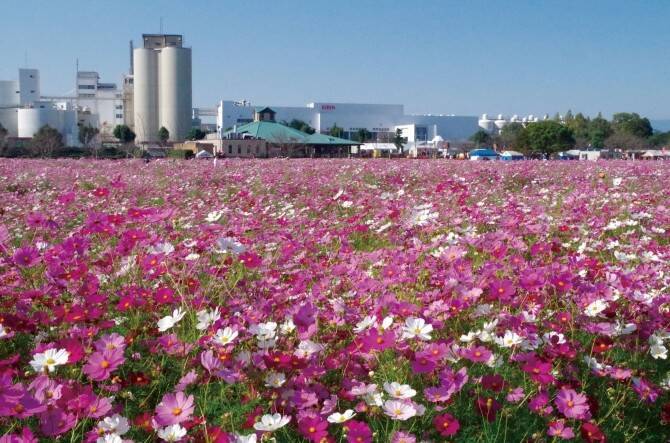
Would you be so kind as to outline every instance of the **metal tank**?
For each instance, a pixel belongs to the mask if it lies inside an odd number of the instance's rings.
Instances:
[[[169,141],[183,141],[191,127],[192,116],[191,65],[191,49],[179,47],[165,47],[160,50],[158,61],[158,91],[159,123],[157,129],[163,126],[169,131]],[[137,58],[135,64],[135,87],[137,91]]]
[[[62,133],[64,124],[63,120],[64,112],[51,108],[18,108],[18,137],[23,138],[31,138],[42,127],[47,125],[57,130]]]
[[[159,140],[157,134],[159,129],[158,106],[158,58],[159,52],[153,49],[138,48],[133,51],[134,86],[133,93],[134,115],[134,131],[136,134],[136,142],[150,142]]]

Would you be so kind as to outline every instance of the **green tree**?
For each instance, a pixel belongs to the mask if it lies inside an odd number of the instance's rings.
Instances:
[[[564,119],[563,119],[566,124],[569,124],[574,118],[572,111],[569,109],[564,116]]]
[[[670,131],[666,132],[656,132],[648,139],[649,145],[656,147],[664,147],[670,145]],[[1,140],[1,135],[0,138]]]
[[[313,134],[315,133],[315,129],[313,128],[307,123],[301,120],[297,119],[293,119],[288,125],[290,127],[309,134]]]
[[[653,132],[650,122],[647,118],[642,118],[638,113],[617,113],[613,115],[612,122],[612,126],[615,132],[621,132],[642,138],[647,138],[651,136]]]
[[[121,142],[125,144],[128,144],[134,141],[137,135],[126,125],[117,125],[113,131],[113,136]]]
[[[647,149],[650,145],[647,139],[622,131],[616,131],[604,141],[604,146],[610,149],[620,149],[625,151],[634,150],[640,150]]]
[[[89,124],[85,125],[80,124],[79,127],[78,138],[80,143],[85,147],[89,147],[89,145],[95,138],[99,133],[99,129],[94,127]]]
[[[470,141],[474,142],[476,146],[476,147],[480,147],[484,145],[490,144],[492,141],[490,134],[486,131],[482,129],[481,129],[476,132],[470,137]]]
[[[356,136],[356,141],[363,143],[367,141],[371,138],[371,134],[367,129],[363,128],[362,128],[357,131]]]
[[[185,139],[192,140],[199,140],[203,139],[206,135],[207,133],[198,128],[191,128],[187,134]]]
[[[500,140],[503,145],[507,147],[512,147],[516,148],[525,129],[522,123],[515,122],[511,122],[503,127],[500,133]]]
[[[336,137],[342,137],[344,132],[343,128],[337,126],[337,123],[336,123],[330,128],[329,133],[329,135]]]
[[[571,149],[575,144],[573,133],[569,128],[553,120],[545,120],[547,121],[536,122],[528,124],[524,132],[522,139],[522,149],[535,153],[550,154]]]
[[[589,128],[590,120],[581,113],[577,113],[575,116],[570,118],[565,121],[566,126],[572,131],[576,141],[577,145],[586,145],[590,144],[589,133]]]
[[[589,122],[588,131],[588,137],[591,147],[598,149],[604,148],[606,139],[611,136],[613,132],[611,124],[598,113],[598,116]]]
[[[168,140],[170,136],[169,130],[163,126],[161,126],[158,131],[157,135],[160,142],[164,145]]]
[[[5,146],[5,143],[8,132],[2,125],[1,123],[0,125],[0,153],[2,152]]]
[[[30,147],[33,154],[42,157],[49,157],[53,155],[54,151],[63,147],[64,146],[62,134],[57,129],[53,128],[48,125],[44,125],[34,135],[30,143]]]
[[[407,141],[407,138],[402,136],[402,130],[399,128],[396,129],[393,139],[393,142],[396,147],[401,155],[405,154],[404,153],[404,145]]]

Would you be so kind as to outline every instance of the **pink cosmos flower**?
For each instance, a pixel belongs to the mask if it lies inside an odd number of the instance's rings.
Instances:
[[[557,421],[553,421],[549,423],[549,427],[547,433],[550,436],[568,440],[574,438],[575,436],[573,429],[565,426],[565,423],[562,419]]]
[[[466,348],[462,350],[462,356],[467,359],[473,362],[484,363],[490,360],[492,354],[490,350],[485,347],[481,346],[471,346],[473,347]]]
[[[551,373],[552,368],[552,364],[538,359],[536,357],[532,357],[522,366],[522,370],[526,372],[530,375],[531,379],[538,383],[542,384],[546,384],[550,383],[554,381],[554,377]]]
[[[18,266],[24,268],[31,267],[35,265],[39,262],[40,256],[39,251],[35,248],[30,246],[26,246],[20,248],[16,250],[13,256],[14,263]]]
[[[445,414],[439,415],[434,418],[433,423],[438,432],[441,436],[446,437],[452,436],[456,434],[460,428],[460,424],[458,420],[450,414],[446,413]]]
[[[159,425],[166,426],[181,423],[189,419],[194,410],[194,398],[191,394],[187,397],[184,393],[180,391],[175,394],[166,394],[157,406],[155,411],[156,415],[155,418]]]
[[[590,415],[588,401],[587,397],[583,394],[578,393],[572,389],[563,388],[559,392],[555,400],[555,403],[558,410],[567,418],[586,420],[590,419]]]
[[[92,354],[83,368],[83,372],[91,379],[95,381],[101,381],[109,378],[112,372],[125,362],[125,358],[122,349],[106,349],[103,351],[97,351]]]
[[[363,422],[355,420],[348,420],[343,426],[346,433],[347,443],[372,443],[372,432],[367,424]]]

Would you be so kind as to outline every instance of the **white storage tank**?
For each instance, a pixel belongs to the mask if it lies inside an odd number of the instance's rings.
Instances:
[[[158,140],[157,133],[159,128],[158,119],[158,51],[152,49],[138,48],[133,50],[134,70],[134,90],[133,94],[134,108],[134,130],[137,142],[147,142]]]
[[[165,47],[160,50],[158,61],[159,75],[158,79],[159,127],[164,126],[169,132],[169,141],[183,141],[191,127],[192,115],[191,73],[191,49],[179,47]],[[138,86],[136,77],[135,84],[136,91]]]
[[[25,138],[31,138],[38,132],[41,127],[47,125],[63,133],[63,120],[64,112],[48,107],[38,107],[32,108],[22,108],[18,109],[18,137]]]
[[[494,123],[493,121],[489,119],[487,114],[483,114],[479,120],[478,125],[483,129],[488,132],[492,132],[494,129]]]

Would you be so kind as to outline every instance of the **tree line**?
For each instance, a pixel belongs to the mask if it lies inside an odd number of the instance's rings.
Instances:
[[[495,145],[500,148],[515,150],[527,154],[551,154],[576,148],[585,149],[611,149],[627,151],[659,148],[670,144],[670,131],[666,132],[654,131],[648,119],[636,113],[615,113],[610,121],[599,115],[594,118],[587,117],[580,113],[574,115],[569,110],[564,117],[556,116],[552,119],[529,123],[511,122],[504,126],[498,134],[491,134],[483,130],[478,131],[469,138],[478,146]]]

